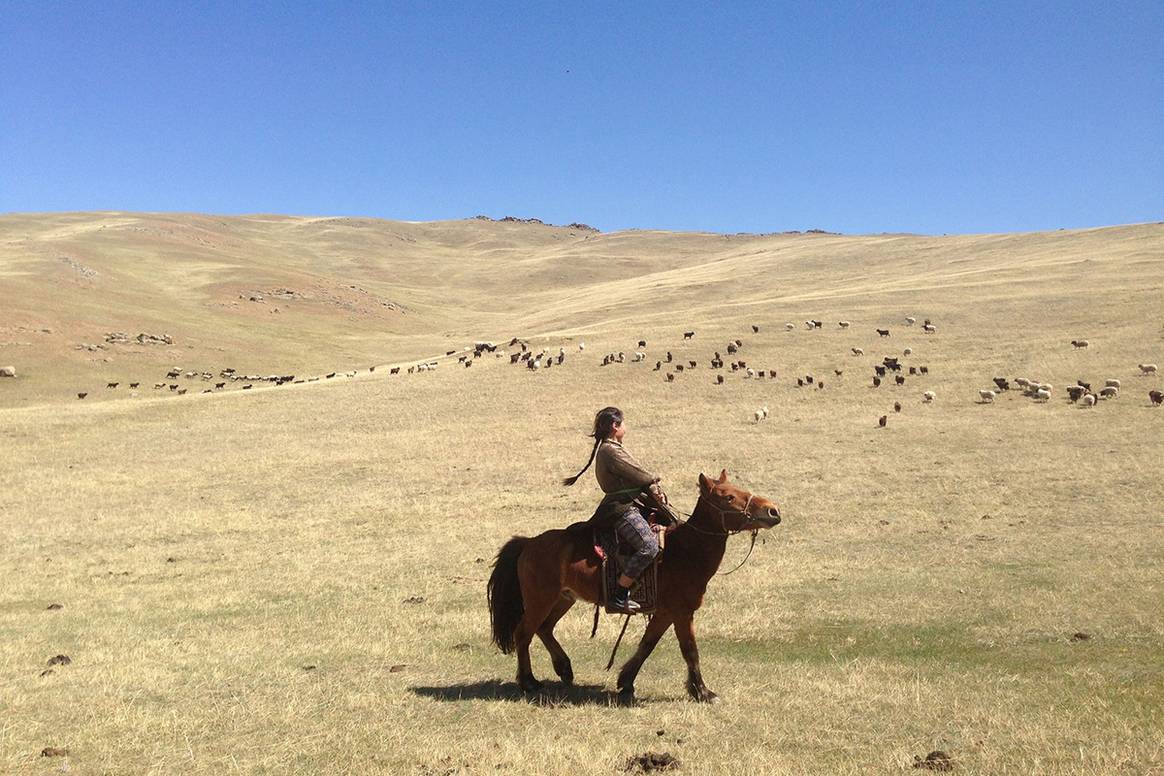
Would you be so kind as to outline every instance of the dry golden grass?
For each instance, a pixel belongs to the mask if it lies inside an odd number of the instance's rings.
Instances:
[[[17,365],[22,378],[0,382],[0,773],[519,773],[615,773],[633,753],[669,750],[690,774],[912,773],[913,756],[944,749],[962,773],[1164,773],[1163,415],[1145,396],[1164,379],[1136,377],[1136,363],[1164,361],[1164,226],[1154,225],[1050,234],[945,238],[587,234],[533,226],[74,214],[0,217],[0,290],[7,327],[0,363]],[[567,491],[555,482],[584,461],[590,413],[612,402],[629,413],[628,446],[661,475],[681,509],[693,506],[696,474],[726,467],[735,481],[779,502],[785,517],[737,574],[714,579],[696,622],[705,678],[724,703],[707,707],[687,701],[675,638],[667,636],[641,672],[636,709],[608,705],[614,675],[601,671],[618,628],[612,617],[589,642],[590,609],[577,606],[558,627],[581,686],[524,700],[513,686],[514,661],[490,647],[483,587],[494,552],[511,533],[532,534],[586,516],[598,495],[592,478]],[[155,381],[168,366],[307,374],[401,361],[513,333],[568,354],[565,365],[534,374],[496,358],[413,376],[385,374],[204,396],[105,394],[105,379]],[[404,316],[308,301],[276,314],[223,306],[237,290],[297,284],[337,289],[353,284],[405,306]],[[1004,393],[993,407],[974,403],[995,373],[1053,382],[1120,377],[1124,394],[1091,410]],[[870,363],[910,345],[931,374],[898,387],[869,388]],[[71,348],[113,330],[173,333],[176,348],[116,347],[109,363]],[[737,336],[749,365],[780,370],[780,381],[714,380],[708,357]],[[701,364],[669,384],[651,367],[665,350]],[[632,351],[640,336],[648,340],[648,363],[597,367],[605,351]],[[104,285],[73,282],[60,254],[96,268]],[[901,325],[906,314],[935,319],[934,336]],[[553,680],[546,652],[534,644],[534,671]],[[827,321],[823,331],[781,330],[812,316]],[[796,389],[798,373],[825,379],[825,390]],[[742,559],[747,539],[730,541],[726,563]],[[46,746],[68,747],[68,758],[39,758]],[[41,676],[57,653],[73,660]],[[762,404],[771,418],[750,422]]]

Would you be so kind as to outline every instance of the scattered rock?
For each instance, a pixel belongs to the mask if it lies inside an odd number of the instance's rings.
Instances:
[[[391,673],[398,673],[404,670],[407,666],[407,664],[398,664],[390,666],[389,671]]]
[[[61,757],[68,756],[69,750],[66,748],[50,747],[45,747],[41,752],[41,757]]]
[[[72,662],[70,657],[66,655],[60,654],[49,659],[48,664],[49,666],[60,665],[68,665]]]
[[[401,603],[408,604],[421,604],[425,602],[425,597],[421,596],[412,596],[405,599]]]
[[[652,751],[629,757],[622,769],[626,772],[637,772],[646,773],[660,771],[676,770],[680,768],[680,762],[668,752],[656,753]]]
[[[918,768],[944,772],[953,770],[953,762],[948,754],[940,750],[936,750],[930,752],[924,759],[915,755],[913,768]]]
[[[1089,633],[1080,631],[1073,634],[1071,638],[1072,642],[1077,642],[1090,640],[1092,638]]]
[[[311,671],[316,670],[317,666],[312,664],[308,664],[310,665],[306,665],[302,666],[302,670],[307,671]]]
[[[45,608],[48,610],[59,610],[63,608],[62,604],[56,603],[51,603]]]
[[[177,562],[175,557],[171,556],[167,557],[165,562],[168,563],[175,563]]]
[[[471,646],[467,643],[462,642],[457,644],[452,647],[453,650],[462,652],[466,652],[471,650]]]
[[[39,675],[41,677],[45,677],[55,673],[53,669],[49,668],[42,671]]]
[[[2,366],[0,369],[0,377],[16,378],[16,371],[14,366]]]

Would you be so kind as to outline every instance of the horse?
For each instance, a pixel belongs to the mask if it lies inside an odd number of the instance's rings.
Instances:
[[[533,537],[514,536],[498,551],[486,589],[493,643],[505,654],[517,652],[517,681],[523,692],[536,692],[543,684],[532,673],[529,648],[534,635],[538,636],[551,656],[553,668],[565,685],[574,683],[571,660],[553,634],[554,626],[579,599],[597,605],[602,596],[601,563],[594,549],[591,530],[574,528],[549,530]],[[633,702],[636,675],[668,628],[673,628],[687,666],[686,689],[694,701],[713,702],[719,697],[707,687],[703,679],[693,625],[694,615],[701,605],[708,584],[722,563],[728,537],[743,531],[754,532],[777,525],[782,518],[775,503],[730,484],[724,469],[717,480],[700,473],[698,480],[699,498],[689,520],[669,532],[657,571],[657,607],[636,650],[619,671],[617,682],[620,702]]]

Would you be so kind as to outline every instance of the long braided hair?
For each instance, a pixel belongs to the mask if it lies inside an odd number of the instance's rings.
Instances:
[[[576,475],[561,480],[564,486],[572,486],[592,464],[596,456],[597,451],[602,442],[610,435],[615,425],[620,425],[623,421],[623,413],[618,407],[605,407],[597,412],[594,419],[593,431],[590,435],[595,441],[588,462]]]

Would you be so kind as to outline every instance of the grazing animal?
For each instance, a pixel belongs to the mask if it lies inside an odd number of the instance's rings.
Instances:
[[[909,369],[908,373],[912,376],[917,374],[917,370],[915,366],[910,366]]]
[[[669,382],[673,382],[675,377],[674,373],[667,373],[666,377],[666,381]]]
[[[776,370],[769,370],[769,374],[768,375],[770,380],[778,379],[778,375]]]
[[[78,399],[85,399],[88,394],[87,392],[78,392],[77,395]]]
[[[854,356],[863,356],[864,352],[862,348],[857,347],[850,348]]]
[[[1050,399],[1050,391],[1040,387],[1035,393],[1035,399],[1041,400],[1045,402]]]
[[[333,372],[325,375],[326,379],[331,379],[335,377],[337,373]],[[427,369],[427,365],[421,365],[424,369],[421,370],[423,371]]]
[[[1110,378],[1105,380],[1105,387],[1114,387],[1118,389],[1122,387],[1120,380],[1114,378]]]
[[[183,387],[183,388],[178,389],[177,394],[179,395],[183,395],[187,392],[187,388]]]
[[[672,353],[669,351],[667,351],[665,361],[667,363],[672,363],[673,359]]]
[[[1009,391],[1010,389],[1009,383],[1006,378],[1000,377],[994,377],[993,381],[997,387],[1001,391]]]
[[[584,351],[586,346],[584,342],[580,342],[578,345],[578,350],[580,351]]]
[[[886,375],[886,367],[882,365],[875,365],[874,368],[875,372],[878,376],[883,377]]]
[[[692,360],[688,362],[688,368],[689,368],[693,369],[697,367],[697,361]]]
[[[154,384],[154,386],[153,386],[155,390],[165,387],[165,383],[163,382],[159,382]]]
[[[924,375],[928,374],[928,366],[919,366],[918,370],[920,374]]]
[[[759,332],[759,328],[758,326],[753,324],[751,327],[754,334]]]
[[[881,428],[885,428],[887,424],[887,415],[882,415],[878,421],[878,426]]]
[[[903,352],[904,357],[905,356],[911,356],[913,352],[912,348],[908,347],[906,347]]]
[[[399,374],[400,369],[399,367],[395,367],[390,369],[390,373],[391,375],[395,375]]]
[[[739,348],[733,343],[729,343],[727,346],[727,351],[729,355],[737,354]]]
[[[376,366],[372,366],[369,368],[369,372],[371,373],[375,372]]]
[[[839,377],[843,375],[843,370],[838,369],[834,369],[834,372],[837,377]]]
[[[637,344],[638,348],[644,348],[647,346],[647,342],[644,340],[640,339]]]
[[[872,377],[872,383],[873,387],[880,387],[881,383],[881,378],[877,376]]]
[[[657,361],[653,370],[654,371],[660,371],[661,369],[662,363],[661,361]]]
[[[838,326],[843,329],[847,329],[851,325],[849,321],[839,321]]]
[[[179,387],[178,384],[171,384],[168,386],[171,391],[174,391]]]
[[[131,389],[135,389],[139,387],[140,382],[132,382],[128,385]]]
[[[928,390],[923,393],[923,403],[931,403],[935,400],[936,396],[934,391]]]
[[[684,340],[688,340],[692,339],[695,335],[695,331],[690,331],[682,333]]]
[[[884,329],[876,329],[877,333],[882,337],[886,337],[890,336],[890,330]]]
[[[755,371],[749,367],[746,371],[745,379],[755,378]]]
[[[814,378],[810,375],[806,375],[805,378],[806,383],[810,385],[814,383]]]
[[[978,391],[981,403],[994,403],[997,393],[992,390],[981,389]]]
[[[767,418],[768,414],[768,408],[764,406],[753,413],[754,422],[758,423],[759,422]]]
[[[487,585],[492,641],[504,654],[517,654],[517,683],[524,692],[535,692],[542,686],[532,672],[529,647],[537,635],[549,651],[553,668],[565,685],[574,683],[572,662],[553,634],[554,627],[578,599],[594,604],[602,601],[602,565],[594,550],[592,531],[587,527],[582,530],[556,529],[531,537],[514,536],[499,550]],[[718,696],[707,687],[701,673],[693,622],[710,582],[722,561],[730,534],[770,528],[781,522],[776,503],[731,485],[724,470],[716,481],[700,473],[698,480],[699,496],[690,519],[668,534],[664,562],[657,567],[657,607],[636,650],[619,671],[616,684],[621,702],[633,701],[637,674],[663,635],[673,626],[687,666],[686,690],[694,700],[708,703]]]
[[[1072,340],[1071,343],[1074,349],[1080,349],[1089,347],[1089,342],[1086,340]]]
[[[928,334],[936,333],[936,327],[931,324],[927,323],[923,325],[923,331]]]
[[[1158,372],[1158,365],[1153,363],[1154,364],[1138,364],[1138,368],[1140,369],[1142,375],[1145,376],[1155,374]]]
[[[906,379],[903,375],[896,375],[895,380],[896,384],[900,386],[904,384]]]
[[[1100,390],[1099,397],[1103,399],[1115,398],[1118,397],[1119,392],[1119,388],[1114,386],[1107,386]]]
[[[894,405],[894,411],[898,413],[901,412],[902,406],[900,402],[895,402]]]
[[[636,363],[641,362],[645,360],[645,353],[640,351],[633,352],[632,362]]]
[[[795,329],[795,325],[794,324],[789,322],[785,324],[785,327],[786,331],[791,331]]]
[[[119,383],[117,382],[110,382],[108,383],[107,384],[107,389],[114,389],[118,387]]]
[[[167,372],[166,376],[170,379],[175,379],[181,376],[181,369],[175,368]],[[232,369],[228,371],[233,371]]]
[[[1068,386],[1066,389],[1070,402],[1077,402],[1084,394],[1086,389],[1078,385],[1073,386]]]
[[[823,321],[813,319],[810,322],[814,328],[819,329],[823,327]]]
[[[1152,404],[1158,406],[1164,403],[1164,392],[1157,390],[1150,390],[1148,394]]]
[[[225,386],[225,382],[219,382],[215,384],[215,388],[218,389],[223,389]]]
[[[1083,406],[1088,407],[1093,407],[1096,403],[1097,399],[1094,393],[1086,393],[1082,398]]]
[[[674,368],[676,372],[683,372],[685,368],[684,365],[680,364],[676,364]]]
[[[817,388],[821,390],[823,390],[825,386],[824,382],[822,381],[818,381],[817,384]]]
[[[720,384],[720,385],[724,384],[724,377],[722,374],[716,376],[716,384]]]
[[[916,322],[916,318],[906,316],[905,321],[906,325],[912,326]]]
[[[763,379],[767,376],[765,370],[757,370],[756,375],[757,379]]]

